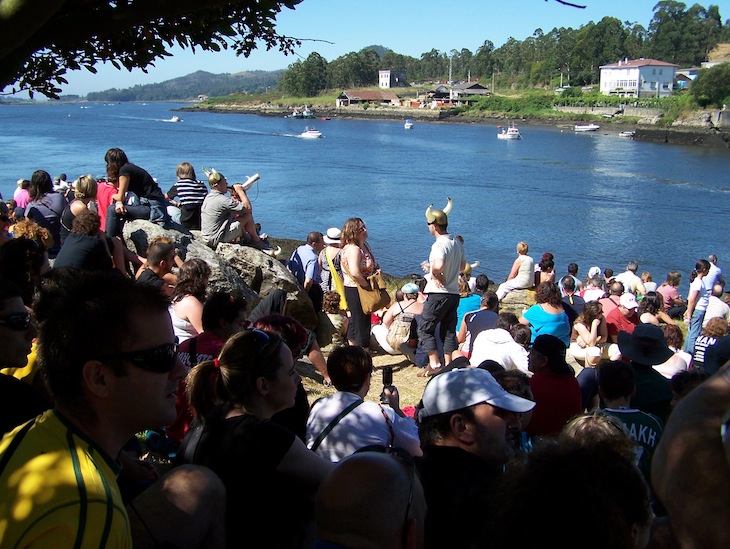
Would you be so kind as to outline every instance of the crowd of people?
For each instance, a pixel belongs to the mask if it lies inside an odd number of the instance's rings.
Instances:
[[[622,274],[593,266],[582,280],[575,262],[557,279],[554,258],[548,251],[536,265],[525,242],[517,243],[517,257],[505,279],[496,285],[467,262],[463,240],[449,232],[450,198],[443,211],[428,206],[424,231],[434,238],[422,276],[401,286],[387,305],[372,311],[362,292],[375,291],[380,268],[364,220],[355,216],[324,232],[312,231],[284,262],[321,319],[314,331],[287,314],[287,292],[273,289],[253,308],[240,296],[210,289],[211,267],[202,259],[182,258],[170,237],[156,237],[139,257],[119,239],[124,222],[138,218],[165,225],[176,222],[198,231],[209,246],[228,241],[267,250],[242,183],[231,186],[220,172],[207,169],[208,190],[188,162],[178,165],[176,187],[165,195],[147,171],[130,163],[121,148],[108,150],[106,181],[85,176],[63,186],[41,170],[22,183],[0,230],[0,427],[0,546],[235,547],[255,541],[263,547],[521,547],[548,546],[619,548],[726,547],[730,534],[722,518],[730,509],[730,365],[729,311],[717,256],[697,260],[686,301],[678,293],[680,273],[673,271],[658,285],[631,260]],[[426,380],[421,399],[404,407],[396,385],[385,383],[379,400],[370,399],[374,353],[402,354]],[[297,364],[306,356],[325,385],[334,387],[324,398],[310,403]],[[164,474],[143,454],[142,436],[171,463]],[[535,304],[510,313],[510,304],[520,290]]]

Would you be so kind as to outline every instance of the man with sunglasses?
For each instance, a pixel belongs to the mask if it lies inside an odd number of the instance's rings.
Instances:
[[[438,374],[426,385],[419,413],[419,433],[423,454],[416,462],[424,489],[428,508],[426,519],[426,547],[462,547],[483,546],[488,537],[488,521],[493,495],[511,451],[507,439],[509,430],[521,430],[521,415],[533,409],[534,402],[509,393],[485,370],[477,368],[463,368]]]
[[[0,349],[0,368],[18,369],[25,368],[33,339],[37,336],[37,329],[23,303],[19,289],[6,279],[0,277]],[[17,426],[41,413],[50,406],[44,395],[33,386],[10,375],[0,374],[0,436]]]
[[[123,547],[140,546],[196,546],[220,534],[221,484],[209,471],[197,469],[176,471],[159,480],[129,503],[129,515],[117,483],[122,447],[139,431],[169,423],[175,418],[175,390],[186,369],[179,362],[166,300],[157,290],[138,285],[114,273],[85,273],[67,268],[56,271],[46,281],[33,307],[40,324],[38,362],[56,406],[10,432],[0,442],[0,546]],[[196,521],[184,521],[178,517],[188,516],[195,511]],[[210,499],[201,506],[200,498]]]

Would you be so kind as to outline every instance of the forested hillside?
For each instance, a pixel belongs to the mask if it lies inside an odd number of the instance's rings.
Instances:
[[[198,71],[189,75],[155,84],[139,85],[125,89],[113,89],[88,94],[87,99],[91,101],[152,101],[191,100],[195,99],[201,94],[211,96],[225,96],[234,93],[264,93],[275,87],[280,76],[283,71],[255,71],[232,74],[214,74],[203,71]]]

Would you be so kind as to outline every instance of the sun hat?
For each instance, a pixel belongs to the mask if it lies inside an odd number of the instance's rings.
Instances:
[[[426,386],[422,399],[423,407],[419,412],[419,420],[433,416],[458,410],[482,403],[486,403],[516,413],[524,413],[534,408],[535,402],[508,393],[494,378],[488,371],[478,368],[465,368],[452,370],[435,376]]]
[[[665,362],[675,354],[668,347],[664,335],[660,327],[650,324],[638,324],[632,333],[622,331],[618,333],[618,345],[623,358],[645,365],[657,365]]]
[[[340,243],[341,235],[341,230],[336,227],[332,227],[327,229],[326,233],[323,237],[324,242],[329,245],[338,244]]]
[[[599,266],[594,266],[590,268],[588,272],[588,276],[589,278],[593,278],[593,277],[601,274],[601,270]]]
[[[401,289],[404,294],[415,294],[419,293],[419,288],[416,284],[412,283],[406,283]]]
[[[638,307],[638,303],[635,296],[633,294],[626,292],[628,293],[623,293],[620,297],[620,305],[627,309],[634,309]]]
[[[566,363],[566,347],[562,340],[550,334],[541,334],[535,338],[532,344],[532,349],[537,352],[545,356],[550,364],[562,363]]]

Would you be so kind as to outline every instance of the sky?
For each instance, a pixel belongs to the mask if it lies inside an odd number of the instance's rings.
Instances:
[[[295,56],[285,56],[277,51],[256,50],[249,58],[238,57],[231,51],[193,53],[189,50],[172,49],[173,57],[158,61],[148,72],[119,70],[108,64],[97,66],[97,75],[82,69],[67,73],[68,85],[63,86],[62,94],[84,95],[90,92],[160,82],[202,70],[214,73],[234,73],[243,71],[283,69],[300,58],[304,59],[315,50],[329,61],[347,53],[372,45],[382,45],[398,53],[418,58],[432,49],[444,52],[466,48],[475,53],[485,40],[491,40],[497,48],[511,37],[522,41],[539,28],[546,33],[556,27],[578,28],[592,21],[596,23],[606,16],[615,17],[622,21],[636,22],[647,28],[651,20],[657,0],[571,0],[587,8],[578,9],[560,4],[554,0],[461,0],[452,3],[441,0],[373,0],[358,4],[350,0],[303,0],[294,10],[284,9],[277,18],[277,29],[280,34],[306,39]],[[698,1],[705,6],[718,5],[723,22],[730,18],[730,0]],[[694,5],[694,1],[685,1],[687,6]]]

